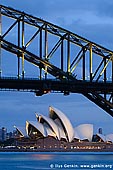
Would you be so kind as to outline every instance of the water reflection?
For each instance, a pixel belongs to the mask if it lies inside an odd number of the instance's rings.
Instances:
[[[31,157],[33,160],[50,160],[54,159],[54,155],[50,154],[32,154]]]
[[[106,161],[110,162],[109,161],[113,162],[113,155],[111,154],[105,154],[107,153],[100,154],[96,153],[98,154],[92,154],[86,153],[86,154],[66,153],[53,153],[49,152],[51,153],[33,153],[29,155],[30,159],[35,160],[41,160],[39,161],[43,160],[41,161],[45,160],[58,161],[68,161],[66,162],[70,161],[68,162],[73,161],[78,161],[89,162],[87,161],[93,162],[97,161],[97,160],[101,162]],[[28,155],[27,156],[28,158]]]
[[[55,153],[51,152],[47,153],[39,153],[35,152],[37,153],[0,153],[0,170],[23,170],[31,170],[35,169],[39,170],[44,169],[49,169],[49,170],[53,168],[54,169],[70,169],[68,170],[75,169],[81,169],[81,165],[82,167],[84,164],[88,166],[92,169],[97,169],[93,167],[95,165],[102,165],[103,167],[107,166],[106,170],[107,169],[110,169],[110,166],[112,166],[111,170],[113,167],[113,154],[107,153],[109,154],[104,153],[102,154],[94,153],[96,154],[86,153]],[[98,168],[98,169],[102,169],[102,167]],[[85,169],[83,166],[82,169]],[[70,167],[74,166],[73,167],[73,168]]]

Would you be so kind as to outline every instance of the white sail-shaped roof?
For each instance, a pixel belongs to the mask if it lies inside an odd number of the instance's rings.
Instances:
[[[60,122],[65,133],[67,139],[70,143],[73,139],[74,137],[74,130],[70,121],[66,116],[64,113],[59,110],[55,108],[50,106],[49,109],[49,114],[50,118],[54,119],[52,120],[59,119]]]
[[[49,126],[50,128],[53,132],[52,133],[54,132],[54,136],[56,136],[60,141],[60,136],[59,129],[55,122],[50,118],[43,115],[40,115],[40,116],[36,114],[36,118],[37,116],[40,123],[44,122],[43,123],[44,126]],[[42,119],[42,122],[41,121]]]
[[[102,134],[98,133],[96,134],[99,138],[100,136],[100,140],[101,138],[105,143],[106,141],[106,136]]]
[[[26,137],[28,136],[26,132],[25,127],[20,127],[14,126],[21,135],[21,136]]]
[[[65,133],[61,124],[61,123],[58,118],[54,120],[54,121],[58,128],[59,134],[59,139],[65,139],[67,142],[67,139]]]
[[[75,130],[74,138],[77,139],[81,139],[76,129]]]
[[[56,138],[56,136],[54,132],[48,127],[46,127],[47,136],[51,136]]]
[[[110,134],[106,135],[106,141],[110,141],[113,142],[113,134]]]
[[[28,129],[29,125],[33,126],[35,128],[45,137],[47,136],[47,133],[43,125],[43,124],[40,123],[36,121],[26,121],[26,128],[27,136],[29,134]]]
[[[82,140],[89,139],[87,140],[92,141],[93,133],[93,125],[91,124],[82,124],[78,126],[75,128],[75,134],[74,138],[76,138]]]
[[[67,141],[66,135],[65,134],[63,128],[59,127],[59,129],[60,139],[65,139]]]

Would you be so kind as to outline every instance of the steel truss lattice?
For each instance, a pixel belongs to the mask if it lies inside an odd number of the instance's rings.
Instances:
[[[113,51],[86,39],[78,35],[60,27],[44,20],[14,9],[12,8],[1,5],[0,8],[0,88],[3,89],[3,88],[8,89],[29,90],[33,91],[38,94],[41,90],[41,96],[46,91],[53,91],[62,92],[66,94],[73,93],[81,93],[97,105],[106,111],[113,117]],[[17,79],[12,81],[12,79],[8,80],[3,78],[2,57],[2,50],[6,50],[13,55],[14,54],[17,58]],[[31,80],[35,84],[31,87],[31,83],[28,79],[28,88],[27,86],[27,82],[25,70],[26,70],[25,65],[26,61],[38,68],[37,75],[38,80]],[[12,42],[12,32],[15,33],[15,38]],[[36,83],[40,84],[44,87],[39,86],[35,87]],[[5,20],[8,20],[7,25],[6,23],[4,27]],[[33,50],[35,45],[37,50]],[[17,80],[18,87],[15,85]],[[7,80],[9,84],[9,88],[7,85]],[[54,81],[55,78],[58,81]]]

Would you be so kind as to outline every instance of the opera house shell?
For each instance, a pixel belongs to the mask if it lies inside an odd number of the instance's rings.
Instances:
[[[17,130],[21,137],[28,137],[34,139],[36,139],[48,137],[50,136],[58,140],[64,140],[68,142],[71,142],[76,139],[77,140],[83,140],[92,141],[93,133],[93,125],[91,124],[81,124],[78,126],[74,128],[71,123],[67,116],[62,112],[58,109],[54,107],[50,106],[49,109],[49,115],[48,117],[44,115],[40,114],[36,114],[36,121],[26,121],[26,128],[22,128],[16,127]],[[113,136],[108,136],[109,139],[113,138],[111,137]]]
[[[18,133],[20,137],[27,137],[26,129],[24,127],[20,127],[14,126],[14,127]]]
[[[106,135],[100,134],[98,133],[97,135],[100,139],[101,141],[106,142],[112,142],[113,144],[113,134],[110,134]]]
[[[92,141],[93,131],[93,125],[91,124],[82,124],[78,126],[75,128],[75,134],[74,138],[80,139],[81,140],[85,140]]]
[[[68,141],[71,142],[73,140],[74,136],[74,130],[72,125],[70,121],[66,116],[64,113],[57,109],[53,107],[49,107],[49,116],[57,125],[59,129],[60,137],[61,138],[65,137],[64,138]]]

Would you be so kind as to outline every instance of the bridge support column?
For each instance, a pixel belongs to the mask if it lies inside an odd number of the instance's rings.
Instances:
[[[47,24],[45,27],[45,60],[47,60],[48,47],[48,39],[47,28]],[[47,66],[45,66],[45,79],[47,79]]]
[[[18,21],[18,47],[20,47],[20,21]],[[17,56],[18,56],[18,80],[20,77],[20,59],[19,52]]]
[[[104,82],[105,84],[107,79],[106,72],[106,59],[104,59],[104,68],[105,66],[104,75]],[[106,93],[104,93],[104,97],[106,100]]]
[[[92,83],[92,44],[90,42],[90,67],[89,65],[90,69],[90,80]]]
[[[24,78],[24,72],[25,74],[24,69],[24,17],[23,15],[22,28],[22,46],[23,50],[22,55],[22,78]]]
[[[69,35],[68,35],[67,48],[67,72],[70,73],[70,46]]]
[[[85,47],[83,47],[83,80],[85,80]]]
[[[40,30],[40,46],[39,44],[40,48],[39,46],[40,50],[40,57],[42,60],[42,30]],[[40,65],[40,81],[42,78],[42,69]]]

